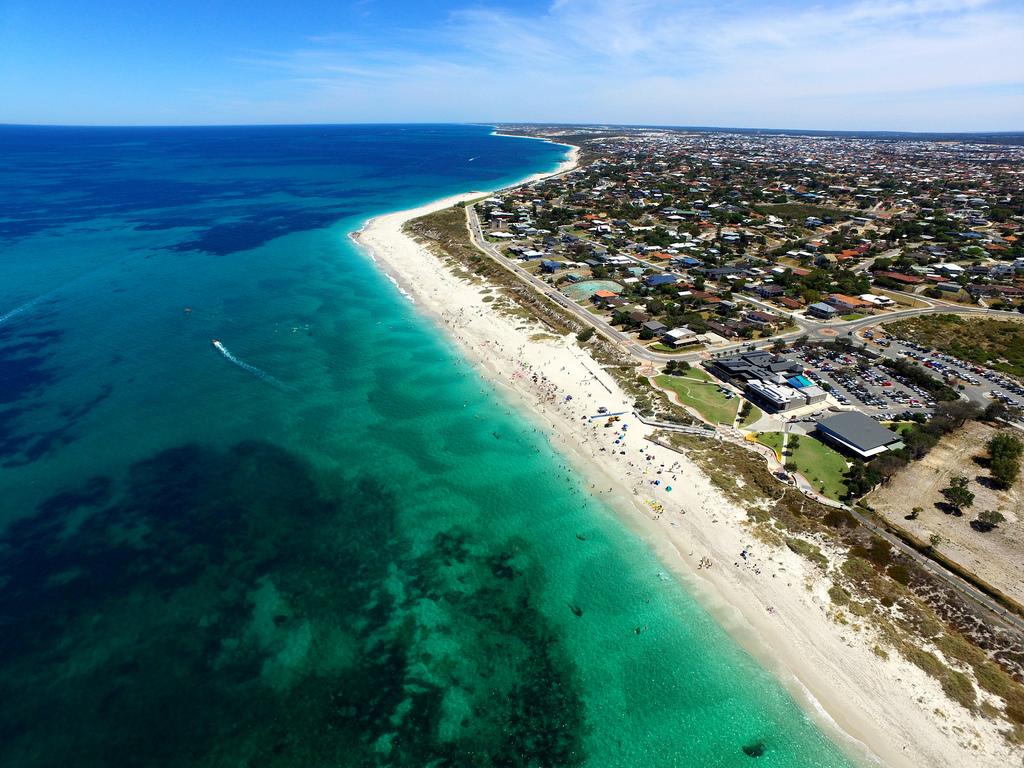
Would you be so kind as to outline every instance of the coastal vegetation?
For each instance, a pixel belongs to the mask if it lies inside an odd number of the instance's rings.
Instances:
[[[887,325],[887,332],[897,338],[908,339],[962,359],[1019,377],[1024,377],[1024,322],[991,318],[970,318],[952,314],[934,314],[911,318]]]
[[[1021,458],[1024,453],[1024,443],[1015,435],[1006,432],[1002,432],[990,438],[986,447],[988,452],[990,473],[994,481],[1002,488],[1009,488],[1015,483],[1020,474],[1020,468]]]
[[[520,318],[534,318],[559,335],[582,332],[579,322],[538,295],[500,265],[473,245],[469,237],[465,207],[458,204],[409,221],[404,229],[416,240],[427,247],[458,275],[466,279],[485,280],[500,293],[501,300],[496,300],[491,304],[495,309]]]
[[[1003,733],[1010,742],[1024,743],[1024,657],[1014,638],[977,617],[972,606],[915,561],[860,526],[847,511],[825,507],[791,488],[780,489],[762,459],[736,445],[682,434],[660,436],[699,465],[712,482],[725,496],[745,508],[753,531],[763,542],[785,547],[807,559],[831,582],[828,591],[833,605],[832,616],[835,621],[875,635],[877,654],[897,653],[938,682],[945,694],[959,705],[1005,724]]]

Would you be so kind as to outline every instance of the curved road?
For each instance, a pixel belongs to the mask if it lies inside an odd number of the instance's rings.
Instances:
[[[678,355],[656,352],[643,345],[630,335],[611,326],[604,318],[595,315],[568,298],[552,286],[505,256],[495,245],[486,241],[475,206],[466,206],[469,232],[474,245],[523,282],[573,316],[585,325],[589,325],[637,359],[649,363],[662,363],[672,360],[696,361],[708,356],[708,352],[694,352]],[[797,330],[754,341],[739,342],[715,348],[714,355],[769,347],[777,340],[786,340],[805,335],[812,340],[829,340],[841,335],[853,335],[868,327],[919,315],[938,313],[977,314],[1006,317],[1007,312],[974,306],[967,307],[932,299],[918,299],[927,302],[929,306],[897,311],[850,321],[825,322],[785,312],[749,296],[743,296],[745,301],[787,318],[797,326]]]
[[[708,354],[697,352],[681,355],[672,355],[655,352],[642,345],[630,335],[622,332],[568,298],[549,284],[505,256],[494,245],[487,242],[474,206],[466,207],[468,229],[474,245],[523,282],[586,325],[592,327],[638,360],[654,364],[671,360],[699,360]],[[929,299],[929,306],[888,313],[884,316],[873,316],[851,321],[827,323],[789,314],[788,318],[798,326],[797,330],[752,342],[736,343],[716,349],[715,355],[752,348],[759,349],[771,346],[775,341],[806,335],[811,339],[823,340],[833,338],[843,331],[851,335],[867,327],[904,318],[933,313],[983,314],[1001,316],[1004,312],[981,307],[966,307]],[[982,608],[1001,623],[1024,632],[1024,618],[1016,615],[961,578],[911,547],[855,509],[843,506],[863,526],[918,563],[968,600]],[[779,310],[749,297],[743,298],[753,304],[766,307],[776,314],[780,314]]]

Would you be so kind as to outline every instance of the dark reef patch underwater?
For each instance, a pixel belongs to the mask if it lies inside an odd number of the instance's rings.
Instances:
[[[45,501],[33,516],[14,523],[0,542],[0,764],[13,766],[428,765],[564,766],[582,764],[583,707],[571,663],[532,600],[544,574],[521,539],[496,551],[481,549],[467,531],[444,531],[426,552],[409,552],[396,526],[396,499],[371,479],[324,490],[304,461],[269,443],[244,442],[224,452],[192,444],[170,449],[132,467],[126,489],[117,493],[108,478],[97,478]]]
[[[492,189],[557,165],[565,147],[493,135],[487,126],[420,125],[167,128],[67,128],[0,126],[0,698],[0,768],[257,768],[503,766],[847,768],[848,762],[777,681],[738,646],[685,590],[547,441],[547,435],[471,367],[348,237],[370,217],[474,189]]]

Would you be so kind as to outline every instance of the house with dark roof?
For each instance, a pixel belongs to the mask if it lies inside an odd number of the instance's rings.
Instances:
[[[673,285],[679,282],[679,276],[668,274],[656,274],[646,278],[644,282],[649,287],[655,287],[663,285]]]
[[[659,321],[655,320],[651,320],[642,324],[641,328],[651,332],[656,336],[662,334],[668,330],[667,326]]]
[[[775,284],[765,284],[754,287],[754,291],[759,296],[766,299],[775,298],[783,295],[785,291],[785,287]]]
[[[815,317],[822,319],[830,319],[835,317],[839,314],[839,310],[828,304],[822,302],[818,302],[808,306],[807,313]]]
[[[762,330],[773,326],[780,320],[776,316],[762,311],[752,311],[747,313],[745,318],[747,322]]]

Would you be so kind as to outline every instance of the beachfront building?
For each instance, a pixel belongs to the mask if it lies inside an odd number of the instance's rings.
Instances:
[[[765,351],[743,353],[738,356],[713,361],[710,365],[710,371],[719,378],[732,383],[743,383],[753,380],[775,381],[777,383],[785,383],[785,378],[803,373],[803,366],[798,362],[781,357]]]
[[[840,450],[866,459],[887,451],[901,448],[903,444],[899,435],[883,427],[872,418],[858,411],[849,411],[816,421],[816,429],[823,439]]]
[[[807,404],[800,391],[790,386],[758,380],[753,380],[748,382],[745,388],[745,394],[748,399],[771,412],[783,412],[793,410]]]
[[[800,392],[808,405],[812,405],[824,402],[827,396],[825,390],[818,386],[803,374],[799,374],[787,379],[787,383],[792,387]]]
[[[790,411],[808,405],[820,404],[828,395],[804,375],[803,366],[798,362],[763,351],[756,351],[712,362],[708,369],[717,377],[725,381],[743,386],[748,399],[770,412]]]

